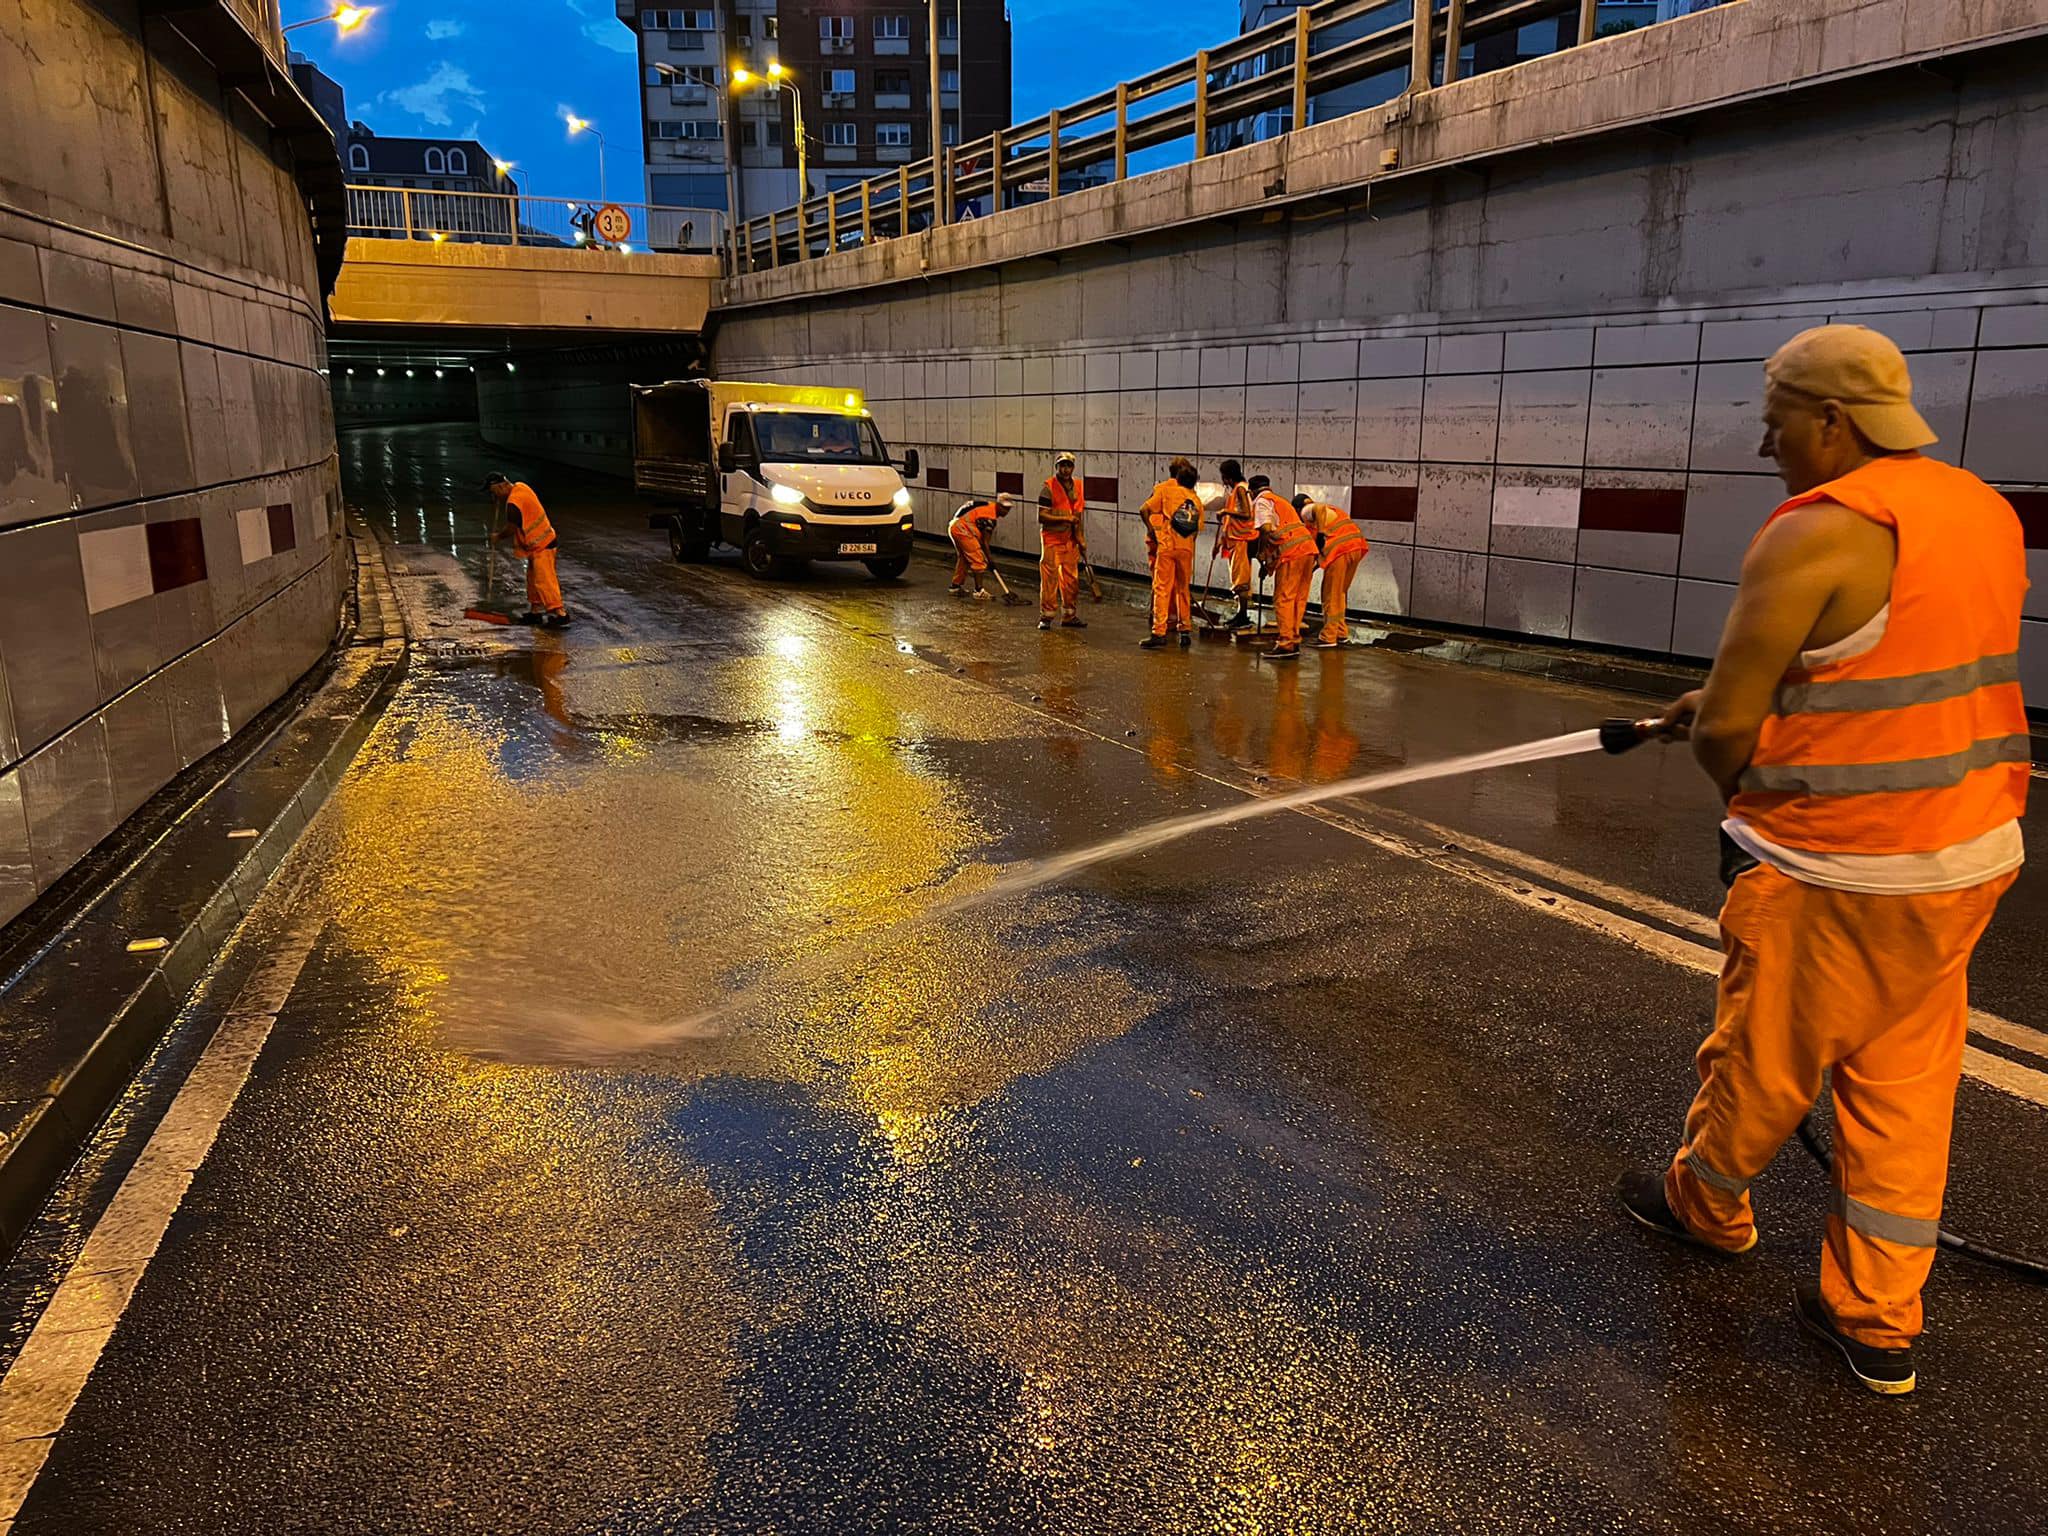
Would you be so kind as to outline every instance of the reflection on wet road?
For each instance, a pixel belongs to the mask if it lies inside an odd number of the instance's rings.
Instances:
[[[2018,1281],[1945,1259],[1935,1274],[1923,1393],[1904,1405],[1853,1396],[1795,1334],[1784,1297],[1813,1261],[1825,1181],[1793,1150],[1757,1185],[1766,1241],[1750,1263],[1712,1266],[1640,1237],[1608,1205],[1614,1175],[1669,1150],[1712,983],[1671,956],[1712,931],[1712,798],[1679,753],[1554,759],[1217,830],[995,905],[934,910],[1013,866],[1177,813],[1579,729],[1642,701],[1360,649],[1273,670],[1224,648],[1144,655],[1135,608],[1092,608],[1086,633],[1034,631],[1030,611],[949,602],[936,560],[883,587],[855,569],[767,587],[725,561],[680,568],[617,489],[534,469],[561,537],[571,630],[544,634],[463,624],[482,572],[482,452],[460,428],[355,432],[345,443],[351,500],[384,531],[416,645],[411,676],[304,850],[319,942],[17,1523],[17,1532],[1337,1532],[2039,1530],[2048,1303]],[[1961,1109],[1951,1218],[2007,1245],[2048,1251],[2048,1217],[2030,1193],[2048,1132],[2040,1106],[1972,1080]],[[1982,954],[1980,1004],[2022,1024],[2044,1016],[2028,943],[2043,885],[2029,873]],[[2048,1084],[2024,1037],[2004,1058]]]

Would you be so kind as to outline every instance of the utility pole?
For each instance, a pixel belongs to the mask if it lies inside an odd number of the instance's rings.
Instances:
[[[941,102],[940,38],[939,33],[939,0],[928,0],[928,40],[930,108],[930,152],[932,164],[933,225],[947,223],[945,203],[943,140],[943,116]]]

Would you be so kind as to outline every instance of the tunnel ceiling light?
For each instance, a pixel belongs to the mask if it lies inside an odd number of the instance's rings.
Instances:
[[[405,370],[405,376],[411,378],[415,376],[415,371],[409,368]]]
[[[438,367],[435,371],[435,377],[438,379],[444,376],[443,370]]]
[[[513,362],[507,361],[505,365],[508,373],[512,372],[516,372],[516,366]]]
[[[378,376],[383,377],[386,373],[386,369],[380,366],[376,371]]]

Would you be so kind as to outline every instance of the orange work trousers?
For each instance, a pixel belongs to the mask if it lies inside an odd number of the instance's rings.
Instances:
[[[1283,649],[1297,647],[1316,562],[1310,554],[1280,561],[1275,568],[1274,595],[1276,621],[1278,628],[1277,645]]]
[[[1152,565],[1152,634],[1165,636],[1170,630],[1191,631],[1191,593],[1194,559],[1193,543],[1160,546]]]
[[[1223,548],[1228,564],[1232,593],[1241,600],[1247,600],[1253,588],[1252,565],[1249,542],[1237,540],[1225,540]]]
[[[988,569],[988,560],[982,541],[975,535],[964,530],[951,531],[951,536],[958,552],[951,585],[956,588],[962,586],[970,575],[978,576]]]
[[[1068,618],[1078,617],[1079,571],[1079,551],[1077,543],[1069,542],[1045,542],[1042,547],[1040,596],[1042,617],[1050,618],[1061,612]]]
[[[527,602],[530,611],[550,615],[560,615],[565,612],[557,574],[557,550],[551,547],[529,555],[526,577]]]
[[[1921,1290],[1934,1258],[1967,1021],[1966,965],[2013,873],[1956,891],[1906,895],[1861,894],[1806,884],[1764,865],[1738,877],[1721,912],[1724,959],[1713,1031],[1697,1053],[1700,1088],[1687,1116],[1685,1140],[1666,1176],[1666,1199],[1691,1230],[1715,1246],[1739,1250],[1755,1228],[1747,1189],[1812,1105],[1830,1068],[1835,1109],[1833,1189],[1821,1257],[1821,1295],[1841,1332],[1875,1348],[1905,1348],[1922,1330]]]
[[[1346,553],[1334,555],[1324,567],[1321,591],[1321,603],[1324,621],[1320,633],[1321,641],[1340,644],[1348,638],[1346,615],[1349,587],[1362,559],[1362,553]]]

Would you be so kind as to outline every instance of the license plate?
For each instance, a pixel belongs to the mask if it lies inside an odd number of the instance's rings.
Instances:
[[[871,555],[876,553],[878,546],[874,543],[842,543],[839,547],[839,554],[844,555]]]

